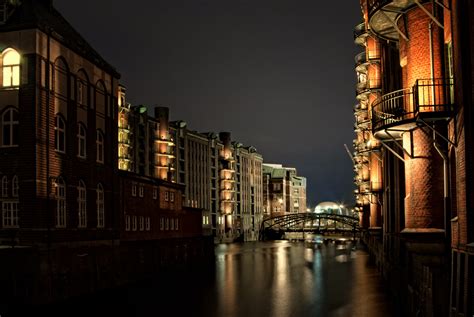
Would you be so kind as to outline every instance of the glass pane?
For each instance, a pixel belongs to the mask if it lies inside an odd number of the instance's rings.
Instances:
[[[10,50],[4,55],[3,60],[3,64],[6,65],[16,65],[20,64],[20,56],[17,52],[13,50]]]
[[[6,87],[11,87],[12,85],[12,71],[11,67],[3,67],[3,86]]]
[[[13,66],[12,73],[12,82],[13,86],[19,86],[20,82],[20,70],[19,66]]]

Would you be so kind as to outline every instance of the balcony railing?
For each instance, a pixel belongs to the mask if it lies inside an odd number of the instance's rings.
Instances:
[[[415,85],[411,88],[399,90],[389,93],[374,101],[372,108],[372,122],[373,130],[375,131],[403,124],[409,121],[415,120],[419,117],[428,120],[448,118],[454,110],[453,89],[453,83],[452,79],[421,79],[416,81]]]
[[[363,45],[364,41],[364,36],[367,35],[367,30],[364,22],[363,22],[359,24],[354,28],[354,40],[356,44]]]
[[[365,51],[357,54],[354,59],[355,59],[355,63],[356,67],[357,67],[367,62],[366,52]]]

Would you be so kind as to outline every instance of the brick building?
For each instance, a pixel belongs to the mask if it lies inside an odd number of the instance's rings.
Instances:
[[[213,250],[212,241],[203,236],[201,224],[201,209],[182,206],[184,186],[174,183],[174,137],[168,127],[167,108],[157,108],[155,119],[140,123],[142,128],[133,135],[128,120],[141,118],[131,114],[140,112],[142,108],[132,108],[125,100],[125,88],[119,84],[120,75],[72,27],[52,5],[52,1],[40,0],[8,1],[0,1],[0,153],[0,204],[1,212],[0,233],[0,303],[14,304],[18,301],[43,302],[86,293],[136,280],[154,272],[164,266],[188,263],[197,259],[212,258]],[[134,144],[138,153],[131,151]],[[145,138],[151,144],[144,145]]]
[[[473,59],[472,48],[474,37],[474,5],[469,1],[446,0],[432,1],[361,0],[361,7],[364,21],[354,29],[355,42],[365,49],[356,57],[357,94],[354,154],[357,209],[360,213],[361,225],[365,230],[364,239],[384,276],[397,292],[396,297],[405,316],[470,316],[474,314],[474,277],[472,193],[472,102]]]

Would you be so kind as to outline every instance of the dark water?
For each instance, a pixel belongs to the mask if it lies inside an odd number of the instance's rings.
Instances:
[[[303,243],[279,241],[221,245],[216,247],[216,267],[208,270],[196,269],[178,273],[170,273],[156,280],[55,306],[47,311],[48,315],[79,316],[101,315],[106,316],[255,316],[357,316],[364,317],[393,316],[383,285],[375,268],[368,264],[368,255],[351,242],[322,244],[319,248],[309,247]]]

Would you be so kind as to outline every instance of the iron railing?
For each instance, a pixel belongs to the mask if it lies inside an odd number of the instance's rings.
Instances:
[[[355,63],[356,67],[367,62],[366,51],[358,53],[355,57]]]
[[[367,3],[368,9],[368,11],[369,19],[375,11],[379,10],[389,3],[393,2],[393,0],[368,0]]]
[[[405,121],[415,119],[420,115],[426,118],[430,115],[434,117],[449,117],[454,110],[453,89],[453,79],[419,79],[412,88],[403,89],[384,95],[380,98],[374,101],[372,107],[372,122],[374,131],[390,126],[399,124]]]
[[[354,28],[354,40],[358,39],[361,36],[367,33],[366,27],[364,22],[363,22],[359,24]]]

